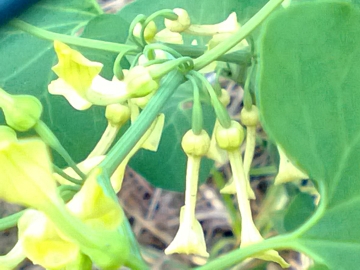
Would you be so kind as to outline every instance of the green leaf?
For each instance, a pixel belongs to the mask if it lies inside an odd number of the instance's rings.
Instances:
[[[313,214],[315,207],[314,203],[314,199],[310,194],[306,193],[298,193],[292,200],[289,206],[286,211],[283,222],[284,222],[284,227],[287,232],[292,231],[297,228],[301,225]]]
[[[164,129],[157,153],[145,150],[140,150],[130,162],[130,166],[146,178],[154,186],[174,191],[183,191],[185,187],[186,163],[187,158],[181,147],[181,141],[182,137],[191,127],[192,101],[192,91],[190,83],[188,82],[179,87],[164,108],[165,120]],[[210,135],[215,121],[215,116],[212,108],[203,97],[203,107],[204,127]],[[213,163],[210,159],[203,158],[201,165],[199,182],[203,183],[210,173]]]
[[[360,262],[360,232],[357,228],[360,220],[360,117],[360,65],[358,60],[360,56],[360,12],[350,4],[325,2],[314,3],[310,2],[293,6],[273,16],[265,27],[260,50],[260,75],[258,99],[261,111],[263,124],[270,137],[283,147],[289,157],[313,179],[321,189],[321,203],[316,213],[304,226],[294,233],[295,239],[291,246],[310,255],[319,263],[327,266],[331,269],[357,269]]]
[[[0,29],[0,58],[2,62],[0,69],[0,87],[13,94],[31,94],[37,96],[43,104],[44,108],[42,119],[50,127],[77,163],[84,159],[97,142],[106,126],[106,121],[103,108],[95,106],[87,111],[75,111],[63,97],[50,95],[47,90],[47,86],[51,80],[55,78],[55,74],[50,70],[56,61],[52,42],[35,37],[8,26]],[[118,16],[112,15],[98,15],[100,11],[96,2],[91,0],[45,0],[31,7],[20,19],[47,30],[59,33],[74,35],[90,20],[89,24],[84,29],[82,35],[84,37],[116,42],[125,42],[128,24]],[[104,63],[102,75],[108,78],[112,78],[112,65],[116,56],[112,53],[81,48],[77,48],[93,61],[100,61]],[[54,152],[55,163],[59,166],[65,166],[64,161]],[[5,122],[2,116],[1,122]],[[125,62],[124,67],[129,64]]]
[[[96,17],[89,21],[80,37],[117,43],[125,43],[128,33],[129,23],[119,16],[112,14],[103,14]],[[117,54],[111,52],[95,50],[88,48],[83,48],[79,47],[78,50],[86,57],[94,61],[102,62],[104,65],[100,75],[110,80],[111,80],[113,76],[113,67]],[[129,62],[124,58],[120,65],[124,68],[129,68]]]
[[[213,24],[225,20],[231,13],[235,11],[238,17],[238,21],[242,24],[244,23],[259,10],[262,6],[266,4],[267,0],[241,0],[243,1],[233,0],[220,1],[214,0],[199,1],[187,0],[188,1],[180,0],[174,0],[170,1],[166,0],[157,0],[156,2],[149,0],[137,0],[127,5],[117,13],[130,22],[139,14],[150,15],[150,14],[162,9],[167,9],[182,8],[187,11],[193,24]]]

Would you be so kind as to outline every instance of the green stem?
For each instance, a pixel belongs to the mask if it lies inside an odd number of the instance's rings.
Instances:
[[[226,39],[217,46],[205,53],[201,56],[194,60],[195,68],[197,71],[214,61],[222,55],[223,55],[244,39],[272,13],[284,0],[271,0],[260,10],[245,24],[235,33],[230,37]]]
[[[162,17],[174,20],[175,20],[179,17],[170,9],[165,9],[157,11],[149,16],[143,23],[140,35],[141,40],[142,44],[146,45],[147,43],[144,36],[145,30],[147,26],[150,22],[155,20],[158,17]]]
[[[0,231],[6,230],[15,226],[16,226],[17,223],[20,217],[24,214],[25,210],[23,210],[16,213],[6,217],[0,219]]]
[[[277,172],[277,168],[274,166],[264,166],[266,167],[254,168],[250,169],[250,175],[253,176],[258,176],[267,175],[276,174]]]
[[[192,76],[186,76],[186,77],[191,83],[193,90],[193,99],[192,118],[192,131],[193,131],[195,135],[199,135],[201,132],[203,128],[203,115],[201,103],[200,98],[199,88],[195,80]]]
[[[244,105],[245,109],[250,111],[252,108],[253,102],[250,89],[250,84],[252,77],[255,65],[253,64],[248,70],[247,76],[244,87]]]
[[[140,52],[140,49],[138,47],[129,45],[121,44],[110,42],[84,38],[51,32],[32,25],[18,19],[13,19],[9,24],[14,27],[40,38],[53,41],[57,40],[67,44],[72,45],[89,48],[118,53],[125,51],[134,50],[132,51]]]
[[[231,119],[228,112],[217,96],[215,91],[213,88],[204,76],[199,73],[195,71],[190,71],[189,73],[201,81],[204,85],[208,92],[210,96],[212,105],[214,109],[216,116],[220,123],[224,128],[229,128],[231,124]]]
[[[61,169],[55,165],[53,165],[54,172],[56,173],[68,181],[77,185],[82,185],[83,181],[72,177],[70,176]]]
[[[244,260],[257,254],[265,252],[267,250],[274,249],[278,250],[299,248],[299,245],[296,244],[297,239],[303,234],[316,224],[316,223],[323,215],[327,205],[327,200],[325,186],[321,181],[319,184],[319,191],[322,197],[320,204],[314,215],[303,225],[295,231],[289,234],[280,235],[239,249],[233,251],[225,255],[221,256],[201,267],[195,268],[198,270],[227,269],[232,266]]]
[[[252,55],[249,49],[247,48],[236,51],[223,55],[219,55],[217,59],[214,60],[222,61],[230,63],[234,63],[247,66],[251,64],[251,61]],[[188,56],[194,58],[202,56],[202,55],[208,51],[208,49],[206,46],[202,46],[198,45],[197,46],[189,45],[169,44],[165,43],[164,45],[171,48],[171,49],[175,50],[179,53],[184,56]]]
[[[237,242],[241,241],[240,240],[241,234],[241,221],[240,217],[239,212],[235,207],[232,198],[230,194],[226,194],[220,193],[221,196],[224,202],[226,208],[229,214],[231,219],[231,223],[232,231],[235,237]],[[212,178],[216,186],[219,190],[225,185],[225,180],[221,173],[215,169],[213,169],[212,173],[213,177]]]
[[[232,266],[248,258],[253,256],[264,252],[268,250],[274,249],[279,250],[293,248],[295,239],[291,234],[285,234],[287,235],[282,235],[271,238],[239,249],[237,249],[222,256],[217,258],[209,262],[205,265],[194,269],[197,270],[209,270],[218,269],[216,270],[228,269]]]
[[[112,175],[113,173],[122,161],[136,144],[137,142],[144,134],[168,100],[181,83],[184,81],[184,77],[179,71],[173,71],[165,77],[160,87],[136,120],[108,153],[100,165],[109,175]]]

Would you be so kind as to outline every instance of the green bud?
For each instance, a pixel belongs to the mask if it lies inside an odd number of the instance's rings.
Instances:
[[[26,95],[21,95],[15,96],[11,95],[12,103],[2,107],[5,117],[6,122],[9,126],[18,131],[26,131],[33,127],[39,120],[42,113],[42,105],[38,99],[32,96]]]
[[[179,17],[175,20],[165,19],[164,23],[165,23],[166,28],[173,32],[182,32],[189,28],[189,27],[191,23],[190,18],[186,10],[180,8],[176,8],[172,11]]]
[[[252,105],[251,110],[248,110],[245,108],[242,109],[240,115],[240,119],[242,123],[246,126],[255,126],[258,124],[259,120],[259,113],[258,108],[254,105]]]
[[[152,77],[149,69],[143,66],[136,66],[127,73],[124,80],[127,86],[127,91],[130,96],[134,98],[141,97],[143,97],[155,91],[159,88],[159,83],[155,80]]]
[[[219,147],[228,151],[234,150],[238,149],[241,145],[244,139],[244,128],[237,122],[233,120],[232,120],[229,128],[225,128],[220,125],[219,125],[215,131],[215,135],[216,141]]]
[[[106,107],[105,116],[110,124],[113,126],[121,126],[125,123],[130,119],[130,109],[128,106],[120,104],[111,104],[107,106]]]
[[[201,131],[200,134],[196,135],[192,130],[188,130],[185,134],[182,139],[182,140],[181,144],[184,151],[187,155],[200,156],[202,156],[206,155],[209,149],[210,145],[210,138],[206,131],[204,130]]]
[[[144,31],[144,39],[148,42],[152,41],[154,38],[157,32],[157,28],[155,23],[153,22],[155,21],[150,21],[148,25],[146,27]],[[137,23],[135,27],[133,32],[134,36],[138,37],[139,38],[141,33],[142,27],[143,26],[139,23]]]

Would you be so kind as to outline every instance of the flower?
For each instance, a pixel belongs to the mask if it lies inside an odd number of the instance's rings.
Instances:
[[[84,57],[81,53],[58,41],[54,41],[54,48],[59,60],[58,64],[51,69],[60,77],[56,80],[52,81],[48,87],[49,93],[56,95],[63,95],[74,108],[78,110],[84,110],[89,108],[92,104],[105,106],[111,104],[125,101],[128,97],[125,83],[116,79],[110,81],[100,76],[99,74],[103,66],[100,62],[93,62]]]
[[[200,224],[195,217],[195,209],[198,180],[201,158],[206,155],[210,145],[210,138],[204,129],[198,134],[196,134],[190,129],[183,137],[181,145],[188,158],[187,163],[186,180],[185,201],[185,205],[181,208],[180,217],[180,224],[179,229],[174,239],[165,250],[165,254],[180,253],[201,255],[199,256],[208,257],[209,255],[206,250],[206,246],[203,232]]]
[[[239,23],[237,21],[237,16],[235,12],[234,12],[229,15],[227,19],[217,24],[209,25],[191,25],[183,32],[190,34],[199,36],[203,35],[204,36],[213,36],[218,34],[229,33],[233,33],[237,31],[240,27]]]
[[[199,222],[194,218],[192,223],[186,223],[184,219],[185,211],[186,206],[182,206],[180,214],[180,224],[179,229],[174,239],[170,244],[165,250],[166,255],[177,253],[188,254],[186,255],[192,254],[201,256],[205,257],[209,257],[209,253],[206,250],[206,245],[203,231],[201,226]]]
[[[189,15],[188,14],[186,10],[179,8],[172,9],[174,10],[172,11],[178,16],[176,20],[165,19],[164,22],[166,28],[173,32],[182,32],[189,28],[191,24]]]
[[[79,247],[76,243],[69,241],[60,235],[56,227],[42,212],[34,210],[27,210],[23,216],[18,220],[19,238],[23,251],[26,255],[34,264],[38,264],[48,269],[61,269],[73,261],[80,255],[80,251]]]
[[[304,179],[308,179],[310,177],[305,173],[303,172],[294,165],[286,155],[282,147],[278,146],[278,150],[280,157],[279,171],[275,179],[274,184],[277,185],[293,181],[296,181]]]
[[[250,207],[249,194],[247,188],[247,181],[240,151],[240,147],[244,138],[244,131],[242,126],[237,121],[231,121],[231,124],[229,128],[225,128],[220,125],[215,131],[215,136],[219,147],[226,150],[228,154],[231,168],[233,175],[233,182],[235,186],[238,203],[241,216],[241,247],[243,247],[263,240],[253,221]],[[261,254],[257,254],[255,257],[265,260],[273,261],[278,263],[283,267],[287,267],[289,266],[279,254],[274,250],[270,250]]]
[[[7,131],[7,137],[0,136],[0,184],[2,188],[0,190],[0,198],[10,202],[19,204],[38,209],[47,209],[51,206],[58,204],[60,200],[56,190],[56,183],[52,176],[51,164],[47,147],[40,139],[31,139],[18,141],[15,136],[13,137],[10,136],[10,131]]]

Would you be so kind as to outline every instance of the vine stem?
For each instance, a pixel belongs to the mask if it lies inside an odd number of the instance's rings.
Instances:
[[[140,52],[139,48],[135,46],[127,45],[104,41],[85,38],[63,34],[61,34],[45,30],[27,23],[18,19],[15,19],[9,22],[9,24],[14,27],[40,38],[53,41],[54,40],[58,40],[64,43],[77,46],[107,51],[118,53],[125,51],[133,51]]]
[[[171,71],[163,80],[162,84],[153,97],[152,97],[147,105],[136,120],[108,153],[105,159],[101,162],[100,166],[108,175],[112,175],[115,170],[131,150],[136,144],[138,140],[142,137],[153,121],[154,121],[158,114],[180,84],[184,82],[184,76],[178,71]]]
[[[214,61],[222,55],[223,55],[244,39],[246,37],[258,26],[281,4],[285,0],[271,0],[259,11],[245,24],[236,32],[230,37],[226,39],[214,48],[205,53],[201,56],[194,60],[194,69],[199,70]]]

